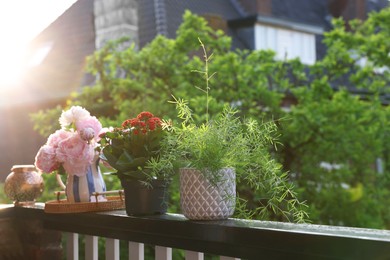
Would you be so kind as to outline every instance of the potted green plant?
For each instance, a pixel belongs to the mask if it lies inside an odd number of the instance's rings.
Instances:
[[[181,165],[180,170],[180,203],[182,212],[188,219],[200,220],[224,219],[233,215],[237,202],[242,202],[236,196],[236,182],[244,183],[250,188],[256,190],[261,188],[266,190],[267,195],[270,195],[267,204],[250,213],[266,215],[269,210],[278,211],[285,215],[293,216],[294,220],[303,221],[307,213],[301,210],[302,203],[298,201],[291,185],[287,182],[285,173],[281,173],[279,164],[272,158],[269,150],[270,145],[274,145],[275,135],[277,128],[274,122],[259,122],[253,119],[242,119],[237,115],[237,110],[227,105],[222,112],[211,118],[209,114],[210,91],[209,82],[213,75],[209,75],[208,67],[209,57],[202,42],[200,42],[203,49],[205,61],[205,71],[197,71],[205,77],[205,87],[196,87],[206,95],[206,121],[199,124],[195,122],[193,113],[187,101],[174,97],[174,103],[178,111],[178,116],[182,121],[180,127],[173,127],[170,137],[169,145],[165,149],[170,150],[167,154],[174,154]],[[279,206],[282,202],[286,202],[284,208]]]
[[[128,215],[162,214],[167,211],[167,187],[171,176],[169,170],[165,170],[160,161],[161,151],[161,141],[166,133],[163,127],[163,122],[159,117],[155,117],[152,113],[146,111],[138,114],[137,117],[125,120],[120,127],[112,128],[100,135],[101,154],[101,158],[111,166],[115,171],[111,173],[115,175],[120,179],[125,195],[125,199],[126,211]],[[158,161],[159,167],[154,166]]]

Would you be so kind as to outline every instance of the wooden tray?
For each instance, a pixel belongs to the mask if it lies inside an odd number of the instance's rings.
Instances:
[[[57,192],[57,200],[48,201],[45,203],[45,207],[44,211],[47,213],[73,213],[92,212],[107,211],[123,209],[125,208],[125,204],[123,191],[119,191],[119,196],[106,196],[107,201],[87,202],[83,202],[71,203],[64,199],[59,199],[59,195],[63,192]]]

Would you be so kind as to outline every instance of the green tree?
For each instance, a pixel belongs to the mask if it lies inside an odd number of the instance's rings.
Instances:
[[[389,90],[390,76],[389,72],[390,64],[390,45],[387,39],[390,35],[390,8],[377,13],[371,13],[365,23],[357,20],[351,23],[352,31],[346,31],[344,21],[340,19],[333,21],[334,29],[324,35],[328,51],[323,60],[317,62],[310,69],[312,79],[301,86],[296,86],[291,90],[297,99],[297,105],[293,106],[283,125],[283,145],[281,153],[284,166],[290,171],[291,176],[302,189],[302,195],[309,202],[315,222],[328,224],[380,228],[390,228],[390,212],[387,206],[389,202],[389,157],[388,153],[389,117],[389,108],[385,105],[383,97]],[[375,165],[376,159],[383,159],[386,165],[383,174],[377,171]]]

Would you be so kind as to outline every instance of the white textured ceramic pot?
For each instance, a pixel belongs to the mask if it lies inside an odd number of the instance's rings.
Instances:
[[[217,220],[229,218],[234,213],[236,198],[236,180],[234,168],[223,168],[216,174],[218,175],[216,183],[212,183],[206,179],[204,175],[198,170],[191,168],[182,168],[180,171],[180,203],[182,212],[186,218],[193,220]]]

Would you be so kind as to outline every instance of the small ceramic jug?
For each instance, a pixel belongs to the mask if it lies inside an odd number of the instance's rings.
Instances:
[[[43,179],[40,173],[38,173],[34,165],[14,165],[11,169],[12,172],[8,175],[5,181],[4,187],[4,191],[8,198],[14,201],[15,206],[27,205],[34,204],[36,199],[42,194],[44,186]]]
[[[94,161],[87,167],[87,171],[85,175],[79,176],[68,174],[67,175],[66,185],[57,173],[57,180],[59,184],[65,191],[68,202],[72,203],[79,202],[91,202],[97,197],[93,196],[94,191],[100,193],[106,191],[106,186],[103,178],[100,171],[99,164],[99,160],[97,156]],[[103,196],[99,196],[98,199],[105,200]]]

